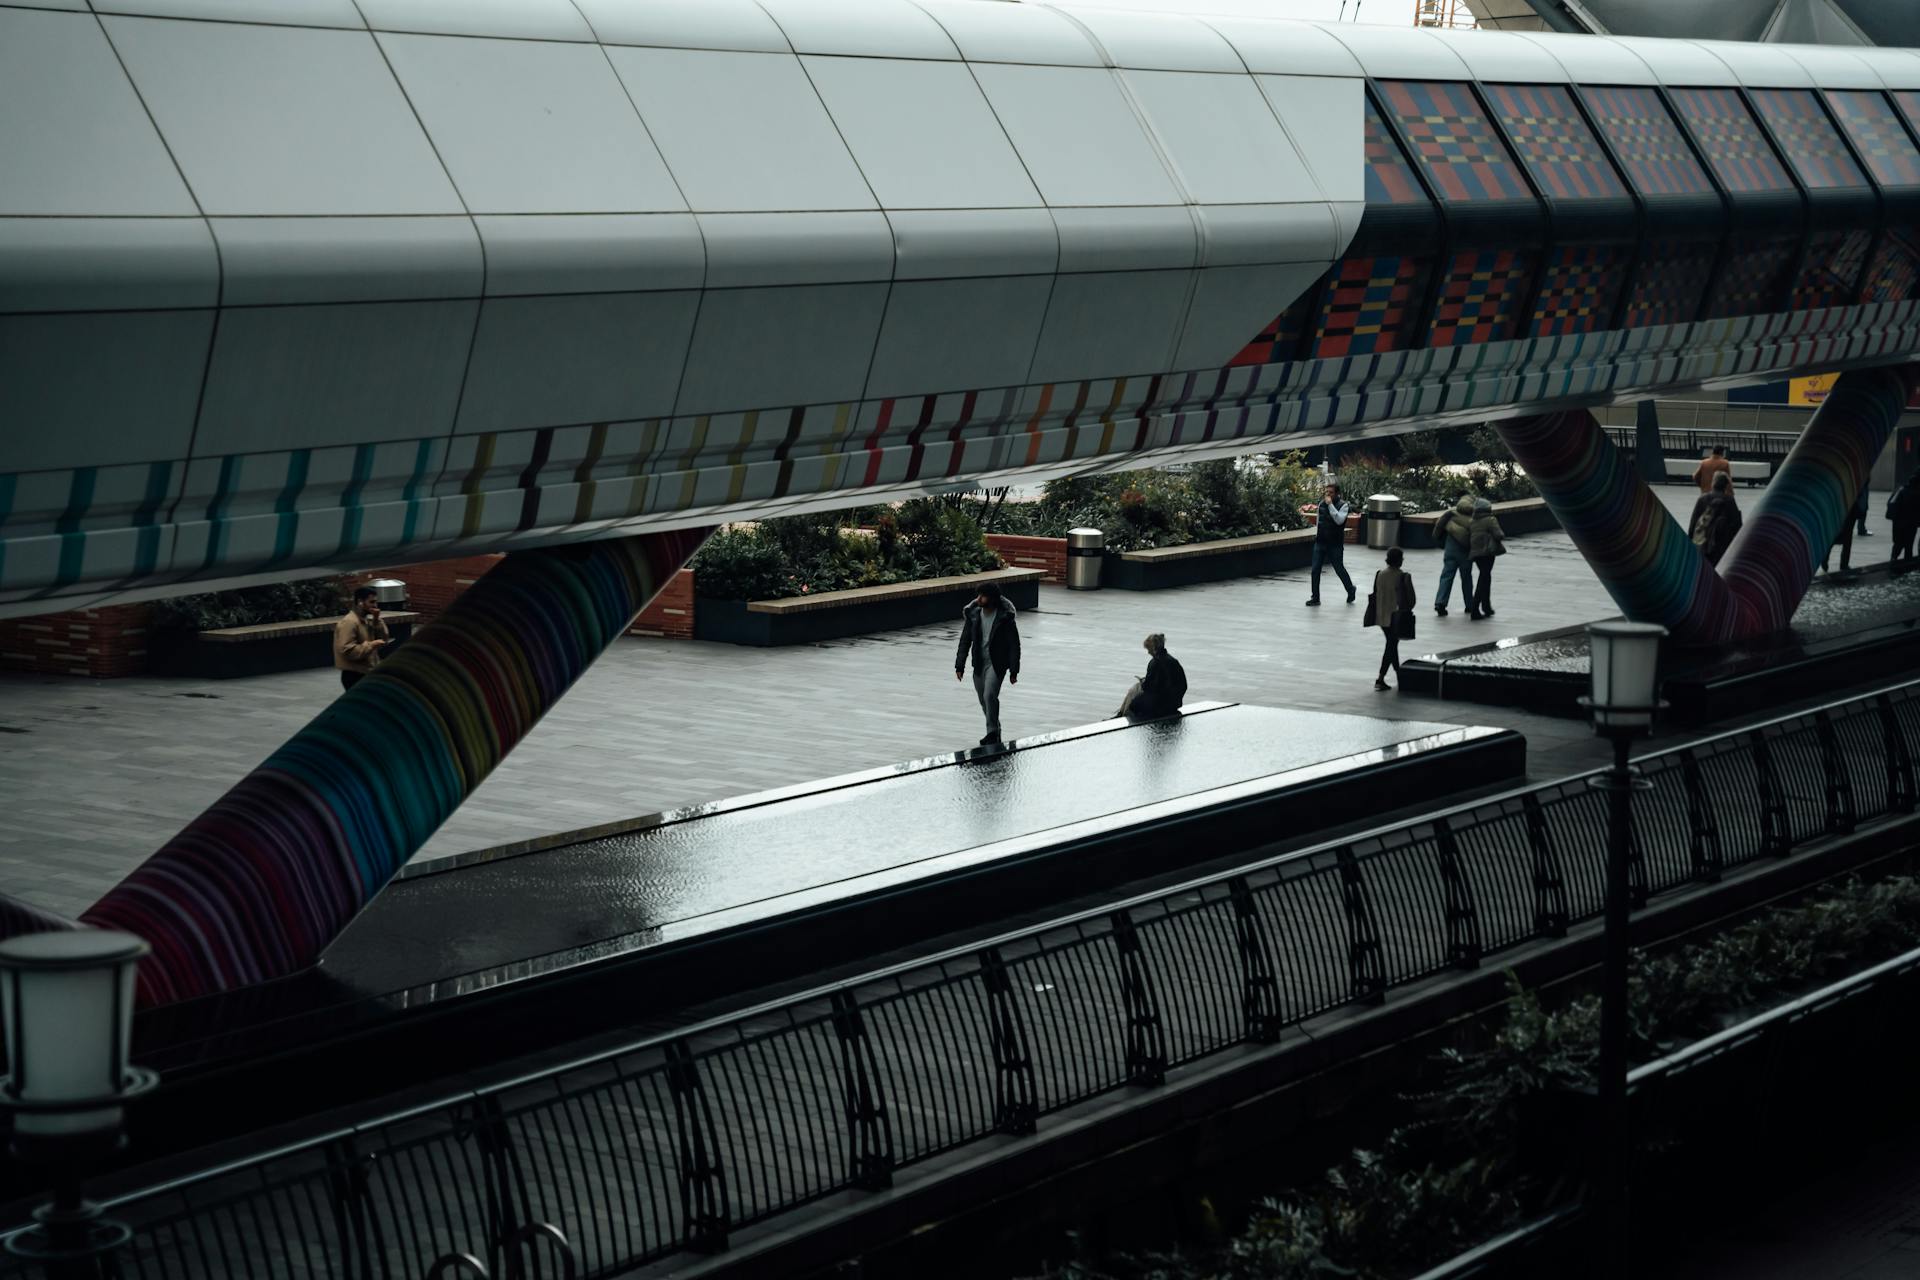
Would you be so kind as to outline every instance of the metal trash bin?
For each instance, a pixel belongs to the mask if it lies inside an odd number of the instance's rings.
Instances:
[[[1366,510],[1367,524],[1366,544],[1371,549],[1385,549],[1398,545],[1401,514],[1401,500],[1397,495],[1376,494],[1368,497]]]
[[[387,578],[369,580],[365,585],[373,589],[383,610],[405,610],[409,602],[408,587],[402,580]]]
[[[1099,589],[1100,585],[1105,538],[1104,531],[1099,528],[1071,528],[1067,534],[1066,584],[1070,589],[1083,590]]]

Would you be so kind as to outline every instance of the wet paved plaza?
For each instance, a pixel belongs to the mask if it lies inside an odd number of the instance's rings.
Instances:
[[[936,626],[787,649],[755,649],[698,642],[622,639],[424,848],[422,858],[450,855],[972,746],[982,730],[971,684],[952,679],[953,627]],[[56,911],[80,911],[303,724],[339,688],[333,671],[316,670],[227,681],[140,678],[106,681],[0,676],[0,807],[0,889]],[[1050,732],[1107,718],[1145,664],[1140,638],[1161,630],[1188,671],[1191,698],[1402,719],[1510,726],[1527,735],[1534,776],[1552,776],[1600,764],[1603,752],[1582,724],[1500,709],[1374,692],[1380,633],[1361,627],[1362,604],[1344,605],[1335,582],[1322,588],[1326,606],[1307,610],[1307,571],[1148,593],[1043,588],[1039,611],[1022,619],[1023,679],[1002,694],[1008,737]],[[1435,617],[1429,609],[1439,552],[1410,547],[1407,562],[1423,594],[1419,640],[1402,644],[1405,657],[1610,616],[1611,602],[1569,540],[1558,532],[1515,538],[1494,579],[1495,620]],[[1347,549],[1362,602],[1381,553]],[[1693,490],[1667,486],[1660,493],[1684,517]],[[1884,539],[1855,545],[1861,563],[1879,560]]]

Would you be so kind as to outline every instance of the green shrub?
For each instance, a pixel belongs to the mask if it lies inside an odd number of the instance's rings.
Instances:
[[[872,525],[872,531],[841,527],[840,513],[787,517],[728,527],[711,536],[694,559],[698,594],[706,598],[734,600],[770,599],[972,573],[1001,567],[1000,559],[989,548],[966,503],[942,498],[912,500],[894,508],[865,508],[858,513]]]
[[[155,602],[151,625],[156,632],[190,632],[277,622],[306,620],[343,614],[348,606],[345,584],[341,579],[323,578],[267,584],[234,590],[174,597]]]

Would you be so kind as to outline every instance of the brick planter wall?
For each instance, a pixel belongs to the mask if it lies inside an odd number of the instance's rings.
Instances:
[[[404,565],[364,572],[352,576],[355,584],[378,578],[396,578],[408,584],[410,605],[413,611],[421,615],[421,622],[431,621],[504,557],[499,552],[480,555]]]
[[[132,604],[25,617],[0,623],[0,669],[29,673],[111,678],[142,674],[147,670],[146,640],[151,606]]]
[[[1065,584],[1068,545],[1064,538],[1037,537],[1002,534],[988,534],[985,541],[1011,568],[1038,568],[1044,572],[1043,583]]]
[[[689,568],[680,569],[635,621],[627,634],[678,639],[692,639],[694,635],[695,603],[695,572]]]

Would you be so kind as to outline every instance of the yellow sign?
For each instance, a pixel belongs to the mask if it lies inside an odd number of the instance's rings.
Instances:
[[[1787,404],[1798,406],[1817,406],[1823,403],[1838,374],[1825,374],[1791,378]]]

